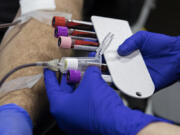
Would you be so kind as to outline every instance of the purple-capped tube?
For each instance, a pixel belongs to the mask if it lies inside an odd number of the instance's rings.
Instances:
[[[54,34],[56,38],[60,37],[61,36],[66,36],[70,35],[68,36],[74,36],[72,37],[77,38],[90,39],[97,40],[97,38],[96,33],[91,31],[87,31],[75,29],[68,29],[68,27],[62,26],[57,26],[55,29],[55,30]]]
[[[57,26],[55,29],[55,33],[54,34],[56,38],[60,37],[61,36],[68,36],[68,28],[66,27],[61,26]]]
[[[67,73],[67,82],[70,83],[79,83],[81,79],[81,71],[79,70],[69,70]]]

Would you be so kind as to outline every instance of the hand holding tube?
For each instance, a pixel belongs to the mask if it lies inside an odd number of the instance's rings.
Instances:
[[[49,70],[45,70],[44,74],[45,76],[45,83],[48,97],[50,104],[50,110],[53,116],[55,117],[60,128],[70,134],[76,134],[81,135],[88,134],[115,135],[134,135],[138,133],[142,129],[149,124],[153,122],[160,121],[164,121],[160,119],[149,115],[146,115],[139,111],[135,111],[130,109],[125,106],[120,98],[113,89],[109,87],[107,83],[101,78],[101,74],[100,70],[96,67],[89,67],[86,71],[82,81],[76,89],[74,85],[66,83],[66,78],[64,75],[60,85],[57,80],[55,73]]]

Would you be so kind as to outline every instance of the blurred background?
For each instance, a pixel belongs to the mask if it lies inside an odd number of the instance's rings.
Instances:
[[[167,0],[110,0],[112,1],[106,0],[85,0],[84,11],[84,19],[89,21],[89,17],[92,15],[99,15],[106,16],[114,18],[118,18],[128,20],[131,25],[134,25],[137,21],[140,16],[141,13],[144,5],[146,1],[148,1],[154,3],[147,18],[146,22],[144,27],[149,31],[167,34],[172,35],[178,35],[180,32],[180,20],[179,13],[180,9],[179,7],[180,1],[178,0],[171,0],[173,1]]]
[[[0,24],[8,23],[12,22],[17,13],[17,12],[19,8],[19,0],[1,0],[0,5]],[[7,29],[0,29],[0,43],[2,39],[4,35],[4,34]]]

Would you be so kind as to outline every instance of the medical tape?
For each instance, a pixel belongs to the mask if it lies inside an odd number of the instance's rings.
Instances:
[[[12,80],[9,81],[4,83],[0,89],[0,97],[1,97],[8,93],[8,92],[12,92],[13,91],[27,88],[31,88],[40,80],[43,75],[41,74],[37,74],[39,75],[34,75],[30,76],[20,77],[16,79]]]
[[[30,12],[43,9],[52,10],[56,9],[56,7],[55,0],[20,0],[21,11],[22,15],[23,15]]]

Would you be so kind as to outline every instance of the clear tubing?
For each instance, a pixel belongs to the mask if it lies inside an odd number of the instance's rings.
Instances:
[[[11,23],[1,24],[0,25],[0,29],[6,28],[17,24],[21,22],[22,21],[18,20]]]

